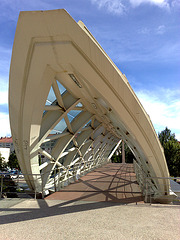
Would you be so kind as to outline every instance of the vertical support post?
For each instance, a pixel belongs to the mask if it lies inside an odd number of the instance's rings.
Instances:
[[[36,190],[37,182],[36,184],[37,180],[37,175],[35,175],[35,179],[36,177],[35,181],[35,185],[34,196],[35,201],[36,199]],[[32,175],[32,177],[33,177],[33,176]]]
[[[2,199],[3,186],[3,175],[1,175],[1,193],[0,191],[1,195],[0,193]]]
[[[60,186],[60,176],[61,168],[59,168],[58,177],[58,191],[59,191],[61,187]]]
[[[56,167],[54,170],[54,190],[56,193],[56,178],[55,180],[56,176]]]
[[[40,175],[42,187],[42,199],[44,199],[44,193],[43,180],[43,174]]]
[[[17,183],[19,187],[19,170],[18,172],[18,176]]]
[[[152,201],[151,196],[151,186],[149,186],[149,191],[148,189],[149,193],[149,198],[150,206]]]
[[[148,198],[148,186],[147,179],[146,177],[145,186],[145,201],[147,204]]]
[[[69,179],[69,167],[68,165],[67,172],[67,176],[68,180],[67,178],[68,186],[70,182]]]
[[[124,141],[122,139],[122,162],[124,165],[125,161],[125,152],[124,145]]]
[[[34,197],[36,201],[37,196],[35,195],[37,195],[36,192],[36,186],[35,189],[35,193]]]

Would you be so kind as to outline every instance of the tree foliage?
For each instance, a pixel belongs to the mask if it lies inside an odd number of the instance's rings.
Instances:
[[[166,143],[170,141],[175,142],[177,142],[177,139],[175,138],[175,134],[170,132],[172,131],[166,127],[165,130],[164,130],[159,133],[158,134],[159,139],[163,147],[164,147]]]
[[[158,135],[160,141],[163,148],[164,148],[164,152],[167,163],[169,170],[171,176],[178,177],[180,176],[180,144],[176,138],[174,133],[171,133],[171,130],[166,127],[165,130],[161,131]],[[133,154],[127,145],[125,143],[125,159],[126,163],[132,163],[134,158],[135,158]],[[116,153],[111,157],[112,162],[117,163],[121,163],[122,161],[122,154],[116,155]]]
[[[177,177],[180,176],[180,145],[178,141],[175,137],[175,134],[170,132],[172,131],[166,127],[165,130],[161,131],[158,135],[160,141],[163,148],[164,148],[164,152],[169,170],[171,176]]]
[[[10,154],[9,158],[8,165],[11,169],[15,168],[20,170],[20,168],[17,157],[15,151],[14,151]]]
[[[7,163],[4,161],[5,159],[0,152],[0,169],[1,171],[5,169],[7,167]]]
[[[125,157],[125,162],[128,163],[133,163],[133,159],[135,158],[132,152],[129,148],[127,144],[125,143],[124,142]],[[112,156],[111,161],[114,163],[121,163],[122,161],[122,153],[119,153],[119,155],[116,155],[116,151],[115,154]]]

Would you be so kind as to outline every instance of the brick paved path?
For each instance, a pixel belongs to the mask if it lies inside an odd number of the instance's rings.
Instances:
[[[132,203],[137,202],[143,202],[143,200],[140,189],[136,181],[136,178],[133,167],[133,164],[110,163],[89,173],[81,178],[77,181],[64,188],[60,191],[50,195],[45,199],[54,200],[71,200],[93,201],[100,202],[104,201],[109,202]]]

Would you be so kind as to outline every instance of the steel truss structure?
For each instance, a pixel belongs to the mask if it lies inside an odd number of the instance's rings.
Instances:
[[[54,11],[21,12],[17,26],[12,55],[9,88],[9,99],[10,121],[13,139],[22,172],[26,174],[41,174],[41,178],[36,179],[33,175],[26,175],[26,180],[30,187],[40,192],[44,189],[49,189],[53,186],[52,175],[58,183],[70,177],[93,169],[101,164],[108,162],[112,150],[122,138],[128,145],[134,154],[138,169],[138,174],[155,177],[168,177],[169,173],[162,149],[149,117],[130,86],[128,81],[107,55],[86,27],[80,20],[77,24],[65,10],[52,10]],[[150,182],[156,194],[155,198],[165,201],[170,198],[169,183],[167,179],[160,180]]]

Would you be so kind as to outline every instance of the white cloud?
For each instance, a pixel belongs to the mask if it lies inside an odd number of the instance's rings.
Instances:
[[[6,91],[0,91],[0,105],[3,104],[7,104],[8,102],[8,92]]]
[[[10,126],[9,121],[9,115],[4,113],[0,113],[0,137],[10,136],[11,134]]]
[[[180,0],[172,0],[171,5],[172,7],[179,8],[180,6]]]
[[[98,6],[98,8],[106,8],[108,12],[114,14],[118,15],[122,15],[127,9],[129,4],[133,7],[137,7],[142,4],[147,4],[156,5],[156,6],[169,9],[170,7],[169,0],[126,0],[128,1],[120,0],[92,0],[90,1]],[[180,0],[174,0],[173,2],[172,0],[171,6],[177,6],[177,2]]]
[[[158,26],[155,32],[156,32],[156,34],[160,35],[164,34],[166,30],[164,25],[159,25],[161,26]]]
[[[138,30],[138,33],[145,35],[154,34],[161,35],[165,33],[166,31],[166,27],[163,25],[159,25],[159,26],[155,28],[145,27],[142,28]]]
[[[97,4],[99,8],[106,8],[108,12],[115,14],[120,15],[125,11],[125,6],[123,5],[121,0],[91,0],[93,4],[94,3]]]
[[[134,65],[138,61],[154,64],[155,62],[158,64],[171,64],[173,65],[179,63],[180,53],[180,42],[177,41],[176,37],[173,39],[167,39],[167,32],[165,38],[158,39],[157,36],[163,36],[163,32],[162,35],[158,35],[160,30],[157,24],[157,27],[150,27],[138,28],[136,33],[127,34],[124,30],[122,35],[117,32],[113,31],[113,35],[111,30],[105,32],[101,32],[98,37],[99,37],[101,43],[103,43],[103,47],[108,54],[118,66],[124,62],[134,62]],[[163,31],[168,32],[165,27]],[[135,34],[136,37],[132,38],[133,34]],[[133,41],[130,40],[133,38]],[[162,26],[164,25],[159,25]]]
[[[150,117],[153,124],[157,132],[164,130],[166,126],[174,133],[176,134],[176,137],[179,141],[180,139],[180,98],[177,97],[180,96],[180,90],[176,90],[174,91],[167,89],[165,89],[161,88],[163,89],[158,89],[158,92],[152,92],[145,90],[141,90],[136,92],[138,97],[139,98],[147,113]]]
[[[129,0],[132,5],[132,6],[136,7],[142,4],[144,4],[148,3],[156,5],[160,7],[169,7],[169,4],[167,0]]]
[[[151,29],[146,27],[144,27],[142,28],[137,32],[145,35],[149,35],[151,33]]]

